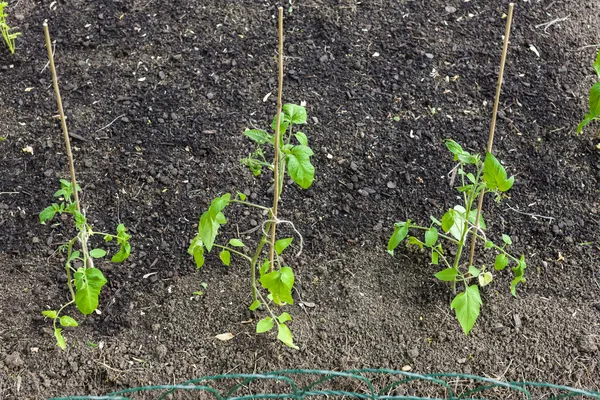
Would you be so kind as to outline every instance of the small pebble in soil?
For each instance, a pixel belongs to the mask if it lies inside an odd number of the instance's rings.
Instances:
[[[452,13],[456,12],[457,10],[457,8],[452,6],[446,6],[445,9],[445,11],[451,14]]]
[[[495,323],[492,328],[492,332],[493,331],[496,333],[502,333],[504,331],[505,327],[500,323]]]
[[[163,344],[160,344],[155,348],[156,354],[159,360],[163,360],[166,355],[167,355],[168,351],[167,347]]]
[[[522,324],[520,315],[518,314],[514,314],[513,318],[515,327],[517,330],[521,328]]]
[[[382,230],[383,226],[383,221],[379,221],[373,228],[374,231],[378,231]]]
[[[396,182],[389,181],[388,183],[387,181],[387,187],[390,189],[395,189],[397,186]]]
[[[416,359],[419,355],[419,351],[416,347],[409,350],[408,351],[408,356],[413,359]]]
[[[14,368],[18,368],[22,366],[23,366],[24,362],[21,357],[21,356],[18,352],[14,352],[12,353],[6,357],[4,361],[7,366]]]

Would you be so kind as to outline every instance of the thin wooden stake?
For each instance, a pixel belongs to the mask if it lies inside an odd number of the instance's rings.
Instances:
[[[58,84],[52,49],[52,45],[48,27],[47,21],[44,21],[43,26],[49,62],[56,99],[62,127],[68,160],[71,179],[77,211],[81,213],[81,208],[77,188],[77,183],[73,158],[69,135],[62,103],[60,91]]]
[[[283,7],[279,7],[278,29],[279,33],[279,52],[278,56],[279,71],[277,108],[275,134],[274,153],[274,191],[273,206],[271,212],[271,217],[270,254],[270,268],[272,272],[274,267],[275,247],[276,235],[278,202],[280,195],[279,177],[280,139],[281,134],[280,127],[282,108],[283,76],[284,76],[283,53],[283,44],[284,40],[283,29]]]
[[[496,92],[491,123],[487,148],[488,153],[492,152],[493,143],[500,98],[505,64],[507,54],[514,7],[514,3],[510,3],[506,24],[503,47],[497,84],[496,88]],[[485,193],[485,188],[483,188],[478,200],[478,205],[475,223],[475,229],[479,229],[479,222],[483,204],[483,200]],[[469,263],[470,267],[473,263],[474,255],[476,244],[476,230],[473,234],[470,250]]]
[[[60,117],[66,149],[71,179],[76,207],[78,212],[82,214],[77,188],[77,183],[74,162],[66,120],[63,108],[62,101],[58,84],[50,36],[47,21],[44,21],[43,26],[50,67],[55,94]],[[81,249],[84,255],[85,265],[86,268],[94,268],[93,260],[89,255],[87,242],[88,238],[86,229],[79,232],[79,240],[81,245]],[[67,264],[66,268],[68,286],[74,301],[75,297],[73,290],[71,280],[71,272]]]

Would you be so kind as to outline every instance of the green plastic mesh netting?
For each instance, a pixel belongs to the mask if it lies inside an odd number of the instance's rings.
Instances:
[[[546,383],[526,382],[507,382],[485,377],[454,373],[443,373],[421,374],[400,371],[379,369],[363,369],[343,372],[316,370],[288,370],[257,374],[228,374],[198,378],[176,385],[159,385],[126,389],[100,396],[71,396],[52,399],[56,400],[151,399],[155,400],[186,399],[244,400],[257,399],[373,399],[504,399],[542,399],[546,400],[570,398],[583,399],[600,399],[600,392],[586,390]]]

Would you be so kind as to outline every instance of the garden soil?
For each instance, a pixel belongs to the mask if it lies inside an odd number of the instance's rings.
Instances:
[[[306,103],[309,123],[303,128],[315,152],[316,181],[308,191],[286,183],[278,217],[292,221],[305,239],[301,255],[285,257],[296,273],[295,304],[285,309],[295,318],[290,324],[299,351],[282,346],[272,334],[255,335],[255,322],[265,312],[250,312],[249,267],[237,258],[226,268],[212,252],[199,271],[186,251],[201,214],[216,195],[238,190],[266,207],[271,203],[269,175],[255,178],[238,160],[254,150],[243,129],[268,127],[276,108],[276,1],[182,0],[11,1],[8,21],[20,31],[14,56],[0,48],[0,229],[0,399],[41,399],[62,395],[100,394],[132,386],[175,383],[219,373],[247,373],[296,368],[342,370],[366,367],[400,369],[408,365],[416,373],[461,372],[512,381],[539,381],[600,390],[600,157],[597,122],[577,136],[574,129],[587,111],[587,92],[596,79],[591,65],[600,40],[600,2],[592,0],[517,1],[494,146],[496,155],[515,178],[515,185],[500,203],[489,197],[483,204],[488,236],[497,241],[504,232],[513,238],[512,252],[527,257],[526,281],[510,296],[510,270],[495,274],[494,283],[482,289],[483,311],[471,334],[465,337],[449,308],[450,288],[433,277],[440,267],[429,264],[429,254],[401,246],[393,258],[385,250],[394,222],[409,219],[425,225],[460,201],[448,178],[455,166],[442,141],[451,137],[473,153],[485,151],[508,6],[507,1],[412,0],[308,0],[285,2],[285,102]],[[132,255],[124,264],[98,263],[108,279],[98,312],[88,318],[69,308],[81,327],[65,330],[67,351],[57,349],[49,321],[40,312],[68,302],[63,256],[55,250],[74,233],[70,221],[41,225],[37,213],[51,203],[60,178],[69,177],[42,31],[46,18],[53,38],[56,62],[86,214],[98,231],[111,231],[124,222],[132,236]],[[254,244],[258,232],[248,233],[262,218],[261,214],[230,206],[223,234]],[[476,263],[490,265],[492,255],[480,248]],[[233,339],[221,342],[214,336],[232,332]],[[283,225],[282,234],[294,233]]]

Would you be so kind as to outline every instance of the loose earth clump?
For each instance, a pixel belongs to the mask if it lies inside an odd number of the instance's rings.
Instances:
[[[277,83],[275,3],[250,1],[102,2],[74,1],[52,5],[22,0],[7,8],[9,24],[19,32],[14,55],[0,47],[0,151],[0,226],[4,233],[0,248],[0,398],[39,399],[68,394],[99,394],[131,386],[176,382],[224,372],[260,372],[289,368],[341,370],[364,367],[400,369],[408,364],[416,372],[463,372],[515,381],[532,380],[600,390],[600,249],[600,152],[596,149],[598,122],[591,122],[578,137],[574,131],[587,112],[588,89],[597,81],[590,66],[595,56],[600,22],[600,2],[517,3],[493,153],[516,181],[501,203],[484,202],[487,230],[497,244],[505,233],[512,239],[511,252],[527,256],[526,282],[519,284],[517,299],[501,288],[510,286],[510,274],[498,274],[495,284],[481,288],[482,313],[466,337],[449,308],[448,288],[433,277],[440,270],[416,249],[399,246],[393,259],[385,250],[395,221],[427,221],[430,215],[442,215],[456,203],[448,174],[455,165],[443,142],[450,137],[474,154],[485,151],[507,4],[490,1],[298,1],[285,16],[285,103],[305,103],[309,118],[303,128],[314,151],[315,182],[307,191],[286,180],[279,219],[292,220],[305,239],[301,257],[293,259],[295,278],[294,305],[286,305],[297,351],[279,344],[274,333],[256,335],[248,283],[247,265],[232,258],[230,267],[222,266],[217,254],[209,253],[199,272],[187,250],[198,229],[198,219],[214,199],[235,187],[255,204],[270,206],[272,174],[255,177],[238,159],[256,149],[241,133],[263,126],[275,111]],[[107,281],[99,300],[100,312],[79,319],[76,331],[62,331],[69,338],[66,352],[56,347],[53,331],[40,312],[69,301],[63,257],[54,250],[72,237],[72,226],[60,219],[56,226],[39,225],[38,213],[51,203],[58,179],[68,176],[41,28],[46,18],[56,43],[55,56],[88,223],[101,232],[111,231],[122,222],[131,236],[131,257],[122,264],[99,263]],[[232,208],[220,234],[254,245],[248,232],[263,219],[259,211]],[[281,226],[281,238],[294,236],[289,227]],[[233,339],[221,342],[214,336],[231,332]],[[547,27],[539,24],[570,16]]]

